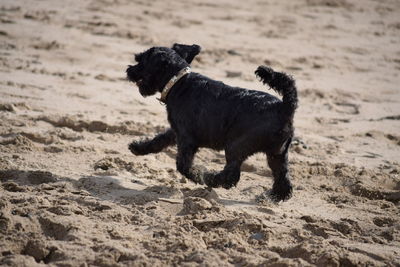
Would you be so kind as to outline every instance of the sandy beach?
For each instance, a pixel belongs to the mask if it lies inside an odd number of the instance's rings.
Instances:
[[[215,1],[75,0],[55,1],[47,0],[1,0],[0,9],[0,266],[326,266],[400,266],[400,2],[396,0],[302,0],[296,1],[282,0]],[[133,55],[154,46],[171,46],[175,43],[198,44],[203,48],[192,64],[192,70],[230,85],[264,91],[268,90],[255,77],[254,72],[260,64],[291,74],[296,80],[299,97],[299,107],[295,116],[295,139],[290,149],[290,170],[294,187],[293,197],[285,202],[276,203],[260,196],[272,186],[272,175],[263,154],[255,154],[243,164],[240,183],[232,190],[218,189],[210,191],[183,178],[175,168],[176,146],[157,154],[136,157],[127,149],[130,142],[153,136],[168,126],[165,108],[153,97],[143,98],[134,84],[126,81],[126,66],[134,63]],[[224,153],[202,148],[195,158],[195,164],[217,171],[225,165]]]

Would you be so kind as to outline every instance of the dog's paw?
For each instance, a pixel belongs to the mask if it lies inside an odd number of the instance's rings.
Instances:
[[[203,175],[203,180],[207,187],[212,188],[216,188],[221,186],[215,178],[215,173],[209,172],[204,172]]]
[[[205,172],[203,175],[203,179],[205,184],[209,187],[212,188],[216,188],[221,187],[228,190],[237,185],[237,184],[239,180],[225,179],[227,178],[220,173]]]
[[[292,196],[292,186],[289,184],[284,184],[286,185],[274,186],[270,194],[271,199],[276,202],[283,201],[285,201],[291,198]]]
[[[220,185],[225,189],[227,189],[227,190],[232,188],[232,187],[236,186],[237,183],[231,182],[226,182]]]
[[[134,141],[136,142],[129,143],[129,149],[133,154],[138,155],[144,155],[148,154],[146,147],[143,143]]]
[[[225,177],[220,174],[219,174],[214,178],[219,181],[220,181],[220,186],[227,190],[232,188],[236,186],[239,180],[240,179],[231,179],[231,177]]]

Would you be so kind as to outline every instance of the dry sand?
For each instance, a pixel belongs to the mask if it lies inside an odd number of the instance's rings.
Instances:
[[[399,178],[400,134],[400,2],[396,0],[379,1],[375,0],[223,1],[199,0],[184,1],[108,0],[25,1],[19,0],[1,0],[0,7],[0,266],[41,266],[45,264],[56,266],[162,266],[166,265],[241,266],[400,266],[400,182]],[[290,168],[295,188],[293,198],[286,202],[275,204],[258,196],[271,188],[272,180],[264,155],[255,155],[246,161],[238,187],[231,190],[217,189],[210,192],[183,179],[175,169],[176,148],[170,148],[159,154],[137,157],[128,152],[127,145],[130,141],[153,135],[167,126],[165,109],[154,97],[143,99],[135,86],[125,80],[125,68],[133,59],[133,54],[155,45],[171,46],[175,42],[202,45],[203,51],[192,64],[195,71],[233,85],[260,90],[267,90],[252,74],[258,65],[265,64],[292,74],[297,81],[301,103],[295,117],[296,135],[290,154]],[[215,170],[223,168],[224,154],[202,149],[196,158],[196,164]]]

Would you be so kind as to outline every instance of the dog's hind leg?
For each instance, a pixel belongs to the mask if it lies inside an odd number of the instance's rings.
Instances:
[[[274,179],[273,187],[271,193],[271,198],[275,201],[283,201],[287,200],[291,197],[292,193],[292,187],[288,171],[288,149],[290,145],[290,141],[286,143],[284,151],[280,154],[275,155],[267,154],[268,164],[272,171]]]
[[[159,134],[155,137],[153,139],[149,139],[144,141],[137,141],[133,142],[129,145],[129,149],[133,154],[138,155],[145,155],[151,153],[157,153],[161,151],[165,148],[172,145],[176,144],[176,137],[175,132],[171,129],[169,129],[164,132]]]

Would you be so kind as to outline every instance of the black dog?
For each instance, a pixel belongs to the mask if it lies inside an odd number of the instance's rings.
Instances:
[[[266,153],[274,178],[271,196],[275,201],[286,200],[291,197],[292,189],[288,172],[288,150],[294,133],[293,122],[294,112],[297,106],[297,93],[294,80],[284,73],[276,72],[265,66],[259,66],[255,73],[262,81],[283,96],[282,101],[267,93],[228,86],[221,82],[210,79],[197,73],[190,73],[189,65],[193,59],[200,51],[200,47],[196,45],[187,45],[175,44],[172,48],[162,47],[154,47],[142,53],[135,55],[136,65],[127,67],[127,76],[129,80],[136,83],[142,96],[149,96],[161,92],[161,101],[165,102],[171,128],[152,139],[140,142],[134,142],[129,145],[130,151],[136,155],[142,155],[150,153],[156,153],[169,146],[176,144],[178,149],[177,164],[178,171],[186,177],[196,183],[205,184],[210,187],[222,187],[228,189],[237,184],[240,177],[240,168],[243,161],[250,156],[258,152]],[[199,147],[204,147],[220,150],[225,149],[226,165],[222,171],[216,174],[207,172],[202,172],[192,166],[193,158]]]

